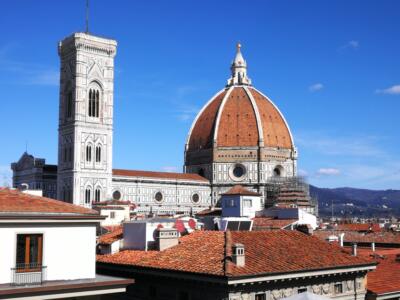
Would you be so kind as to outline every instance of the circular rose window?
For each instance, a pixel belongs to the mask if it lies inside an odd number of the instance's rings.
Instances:
[[[196,193],[192,195],[192,200],[194,203],[198,203],[200,199],[200,198],[199,194]]]
[[[121,198],[121,192],[117,190],[113,192],[113,199],[116,200],[120,200]]]
[[[157,202],[161,202],[163,199],[163,194],[161,192],[157,192],[155,195],[155,199]]]
[[[234,176],[240,178],[238,177],[242,177],[244,175],[245,171],[243,167],[244,166],[238,165],[234,167],[233,172]]]

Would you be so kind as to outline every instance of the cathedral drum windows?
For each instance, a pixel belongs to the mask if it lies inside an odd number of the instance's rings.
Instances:
[[[120,191],[119,190],[115,190],[112,195],[113,200],[121,200],[121,198],[122,196]]]
[[[157,192],[156,192],[154,196],[154,200],[159,203],[163,201],[164,197],[163,193],[159,191]]]
[[[241,181],[245,178],[247,171],[245,166],[241,164],[234,164],[229,170],[229,174],[231,178],[235,181]]]
[[[197,193],[193,193],[195,194],[192,194],[191,198],[192,202],[196,204],[200,202],[200,195]]]
[[[284,169],[281,165],[277,165],[273,170],[273,176],[276,177],[283,177],[284,175]]]

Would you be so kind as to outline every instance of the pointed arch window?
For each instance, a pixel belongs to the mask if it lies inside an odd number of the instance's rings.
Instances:
[[[71,90],[70,93],[69,91],[67,95],[66,108],[66,118],[71,118],[72,116],[73,101],[72,92]]]
[[[95,202],[100,202],[101,192],[100,188],[97,188],[95,191]]]
[[[101,146],[97,146],[96,149],[96,155],[95,153],[96,157],[96,161],[97,163],[101,162]]]
[[[99,116],[100,98],[100,94],[99,90],[94,89],[90,89],[89,92],[89,98],[88,113],[89,117],[94,117],[98,118]]]
[[[85,193],[85,204],[90,204],[91,198],[91,192],[90,188],[86,188]]]
[[[91,162],[92,154],[92,147],[91,145],[87,145],[86,148],[86,160],[87,162]]]

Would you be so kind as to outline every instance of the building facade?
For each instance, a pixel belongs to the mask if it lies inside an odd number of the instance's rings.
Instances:
[[[95,202],[107,200],[127,200],[136,204],[138,213],[174,214],[179,213],[189,214],[217,205],[221,194],[236,184],[240,184],[253,191],[262,194],[262,205],[272,202],[267,200],[271,190],[270,186],[277,183],[277,179],[294,178],[297,174],[297,151],[288,125],[282,114],[269,98],[253,87],[247,73],[247,64],[242,55],[239,44],[231,68],[231,76],[225,88],[216,94],[204,107],[195,119],[189,132],[185,147],[184,173],[155,172],[113,169],[112,160],[113,125],[114,62],[117,44],[115,40],[103,38],[86,33],[76,33],[60,41],[58,49],[60,60],[60,85],[58,151],[58,165],[53,167],[52,178],[56,177],[57,194],[44,192],[47,196],[82,206],[90,207]],[[18,167],[23,164],[19,162],[12,164],[14,175],[13,187],[17,187],[26,182],[30,188],[42,188],[40,174],[31,179],[24,174],[34,174],[34,167]],[[20,161],[27,160],[23,156]]]

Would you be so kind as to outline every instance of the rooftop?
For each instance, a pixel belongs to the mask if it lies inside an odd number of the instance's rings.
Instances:
[[[359,257],[353,257],[335,245],[331,245],[317,238],[295,231],[276,230],[278,231],[229,232],[209,231],[197,231],[181,238],[178,245],[160,252],[150,252],[126,250],[112,255],[97,256],[98,263],[125,265],[173,271],[186,272],[208,275],[234,277],[241,276],[249,276],[282,273],[288,273],[327,269],[334,269],[342,267],[348,267],[373,265],[370,259]],[[231,246],[236,243],[243,244],[245,248],[246,262],[244,267],[238,267],[231,260]]]
[[[209,181],[205,178],[197,174],[185,173],[160,172],[151,171],[133,170],[113,169],[113,175],[115,176],[132,177],[141,177],[159,179],[165,179],[195,181],[207,182]]]
[[[108,245],[112,244],[114,242],[119,240],[123,238],[123,230],[122,226],[117,226],[119,227],[110,232],[102,235],[99,238],[99,244]]]
[[[76,216],[95,216],[100,217],[97,211],[53,199],[31,195],[14,189],[4,188],[0,188],[0,216],[31,215],[52,215],[57,216],[61,215]]]
[[[241,185],[236,185],[234,186],[226,192],[221,195],[239,195],[256,196],[261,196],[261,194],[251,191],[247,189]]]

